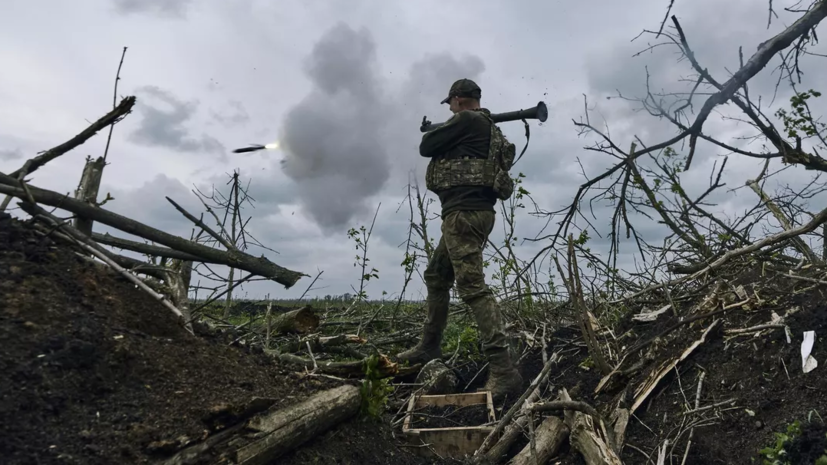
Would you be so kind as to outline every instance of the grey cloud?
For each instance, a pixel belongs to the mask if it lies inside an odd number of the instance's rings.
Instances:
[[[765,28],[767,17],[766,5],[746,1],[716,2],[701,0],[689,6],[676,6],[676,14],[690,46],[700,64],[722,83],[739,67],[738,47],[742,45],[745,60],[756,51],[757,46],[781,30],[786,15],[780,20],[776,19],[769,31]],[[643,97],[648,73],[652,92],[669,92],[690,90],[694,84],[693,78],[696,74],[689,62],[678,55],[678,46],[665,36],[657,38],[652,34],[646,33],[632,41],[623,42],[589,58],[587,66],[590,87],[594,90],[612,94],[617,90],[635,97]],[[670,19],[664,27],[664,32],[678,35]],[[655,30],[659,24],[643,24],[640,29]],[[764,72],[755,82],[767,78],[771,73]],[[737,27],[731,20],[738,17],[738,24],[747,27]],[[712,5],[715,9],[715,14],[710,14]]]
[[[153,14],[164,17],[181,18],[185,17],[188,9],[193,0],[113,0],[115,9],[118,13],[125,14]]]
[[[0,149],[0,160],[5,161],[11,161],[19,159],[23,157],[23,152],[19,149]]]
[[[250,117],[247,111],[241,102],[237,101],[230,101],[228,110],[223,112],[212,111],[212,118],[216,121],[224,125],[230,126],[241,125],[250,121]]]
[[[128,140],[139,145],[151,147],[163,147],[183,152],[205,152],[217,154],[222,158],[226,157],[225,148],[217,139],[205,134],[197,138],[191,136],[186,125],[195,115],[198,106],[198,102],[186,102],[178,99],[170,93],[155,86],[144,86],[137,90],[139,97],[136,105],[137,111],[141,116],[138,127],[127,136]],[[159,100],[159,105],[153,105],[145,102],[141,95]]]

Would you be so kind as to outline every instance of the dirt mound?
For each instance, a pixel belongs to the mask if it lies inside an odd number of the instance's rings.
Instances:
[[[827,305],[825,301],[824,269],[813,267],[796,272],[793,278],[784,267],[756,266],[743,262],[721,271],[717,278],[693,289],[686,289],[681,299],[676,299],[679,317],[668,311],[652,322],[632,321],[631,314],[614,329],[615,345],[630,348],[645,344],[638,350],[631,351],[624,367],[632,372],[597,395],[587,392],[583,399],[598,405],[613,405],[620,401],[628,407],[634,402],[636,392],[655,372],[680,356],[712,326],[704,341],[684,360],[666,374],[637,409],[629,424],[622,458],[629,463],[644,463],[650,455],[654,461],[668,438],[667,451],[675,462],[682,461],[691,434],[686,463],[757,463],[761,463],[760,450],[775,445],[777,433],[783,433],[796,422],[813,437],[793,435],[784,448],[788,452],[795,448],[801,454],[823,444],[816,442],[819,433],[824,436],[826,418],[822,418],[827,399],[827,378],[821,365],[809,374],[802,371],[801,345],[804,331],[816,331],[816,340],[812,354],[822,366],[827,359]],[[648,305],[639,305],[632,314],[647,308],[656,310],[664,302],[652,301],[650,296]],[[772,322],[778,326],[761,331],[735,332]],[[796,463],[814,463],[805,459]]]
[[[288,405],[322,389],[332,387],[338,382],[319,378],[298,378],[291,367],[281,367],[268,356],[231,346],[221,336],[195,337],[176,325],[172,313],[119,275],[89,262],[5,214],[0,215],[0,373],[0,453],[4,463],[150,463],[180,446],[202,439],[211,428],[210,412],[220,405],[248,402],[255,397],[275,398],[277,405]],[[375,446],[393,452],[394,446],[376,441]]]

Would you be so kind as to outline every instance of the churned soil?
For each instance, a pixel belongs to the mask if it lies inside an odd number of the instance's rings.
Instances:
[[[686,463],[722,464],[763,463],[758,451],[775,443],[775,433],[784,433],[789,425],[798,420],[807,434],[785,448],[789,453],[793,448],[804,459],[790,463],[814,463],[803,455],[824,445],[827,399],[827,377],[822,366],[827,359],[827,287],[800,280],[786,279],[757,266],[758,271],[734,273],[728,284],[734,286],[743,285],[753,297],[751,304],[682,326],[664,335],[665,330],[674,326],[677,318],[667,315],[652,323],[634,323],[627,321],[621,326],[637,334],[637,340],[629,340],[628,345],[655,338],[647,352],[654,354],[646,369],[629,379],[629,400],[653,367],[680,355],[718,318],[718,323],[691,355],[665,376],[630,420],[622,457],[625,463],[646,463],[649,454],[655,459],[666,438],[671,440],[666,450],[678,464],[686,453]],[[784,320],[789,329],[789,343],[784,329],[772,329],[757,335],[753,333],[736,337],[727,331],[770,323],[773,312],[781,317],[790,310],[795,311]],[[801,346],[804,331],[816,331],[816,340],[812,354],[820,364],[814,371],[805,374],[802,369]],[[700,387],[699,412],[693,412],[701,371],[705,374]],[[613,396],[604,395],[594,402],[605,405]],[[689,302],[681,307],[685,313],[694,302]],[[687,452],[687,440],[691,433],[692,439]]]
[[[316,392],[336,386],[337,380],[303,377],[264,354],[228,344],[228,338],[198,325],[194,336],[178,325],[172,313],[121,276],[86,260],[22,222],[0,212],[0,408],[0,455],[4,464],[38,464],[157,463],[184,446],[199,441],[220,426],[212,412],[221,411],[222,406],[244,404],[257,397],[272,399],[277,407],[297,402]],[[324,453],[334,457],[350,457],[334,463],[391,463],[373,457],[397,455],[393,463],[419,463],[399,459],[404,454],[376,424],[360,424],[332,430],[324,440],[333,448]],[[361,455],[355,444],[363,440],[368,451]],[[312,463],[291,459],[284,463]]]

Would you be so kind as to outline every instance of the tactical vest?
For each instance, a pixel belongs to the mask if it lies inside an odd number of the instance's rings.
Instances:
[[[487,113],[479,113],[488,119],[490,123],[490,141],[488,158],[441,159],[437,157],[432,158],[428,165],[426,173],[426,189],[436,192],[455,187],[491,187],[501,201],[511,197],[514,189],[514,183],[509,173],[514,161],[516,152],[515,145],[509,141]]]

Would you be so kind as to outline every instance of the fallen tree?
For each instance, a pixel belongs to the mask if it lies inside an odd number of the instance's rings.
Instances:
[[[19,181],[0,172],[0,193],[28,200],[30,194],[32,200],[38,203],[66,210],[92,221],[101,223],[122,231],[166,246],[190,255],[189,259],[198,258],[203,261],[230,266],[276,281],[288,288],[292,287],[305,274],[284,268],[262,257],[255,257],[237,250],[224,251],[206,246],[159,230],[129,218],[56,192],[27,185],[26,188],[18,187]]]
[[[318,394],[292,407],[258,416],[247,423],[246,427],[256,439],[251,443],[240,448],[232,454],[236,463],[247,465],[265,465],[317,436],[328,429],[359,414],[361,402],[360,389],[351,385],[344,385]]]
[[[270,331],[277,334],[300,333],[308,333],[318,328],[320,320],[309,305],[304,307],[277,315],[266,323]]]
[[[216,453],[222,457],[230,459],[232,463],[250,465],[262,465],[270,463],[331,428],[358,415],[362,401],[359,387],[351,385],[343,385],[316,394],[302,402],[283,408],[270,407],[275,403],[269,399],[255,399],[248,405],[237,407],[224,406],[211,413],[211,418],[220,417],[238,421],[200,442],[184,449],[164,461],[164,465],[190,465],[207,462],[212,463]]]

